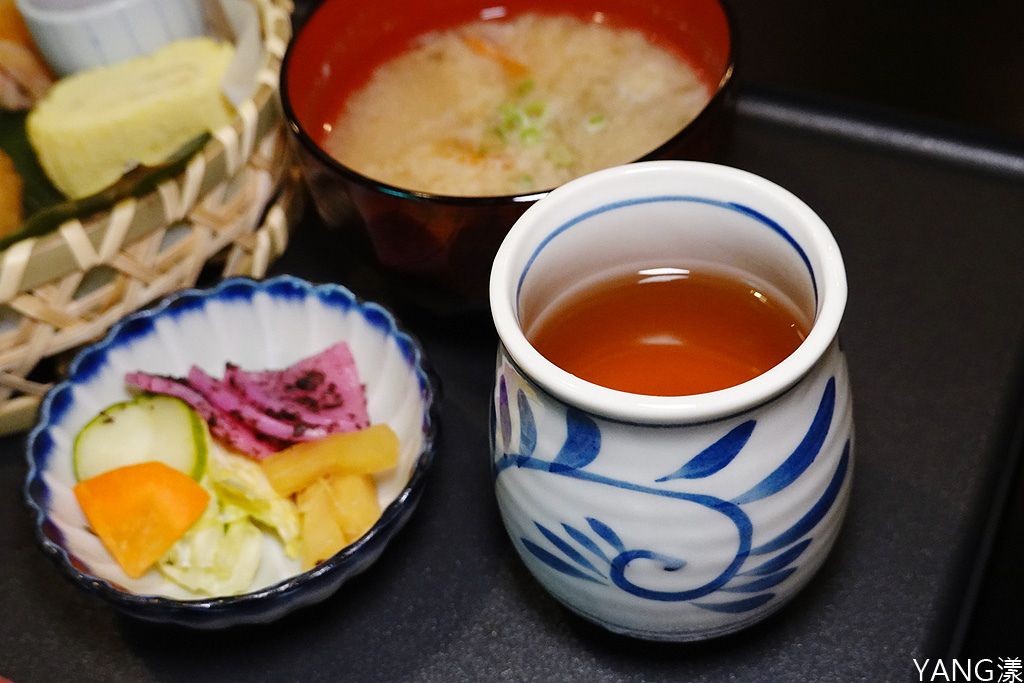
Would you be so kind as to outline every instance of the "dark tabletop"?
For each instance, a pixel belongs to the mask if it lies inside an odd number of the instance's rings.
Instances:
[[[961,150],[949,145],[945,151],[963,161],[968,157],[1021,174],[1024,146],[1024,45],[1020,42],[1024,23],[1024,3],[995,0],[960,2],[953,0],[840,0],[831,2],[730,0],[740,33],[742,71],[747,82],[800,98],[809,97],[834,111],[855,112],[898,128],[900,134],[882,134],[891,146],[934,147],[938,140],[970,141],[974,145]],[[1014,386],[1008,394],[996,449],[1006,452],[1007,463],[994,477],[990,515],[979,525],[977,563],[964,586],[964,606],[951,633],[948,653],[961,658],[992,657],[997,650],[1024,652],[1024,541],[1024,469],[1017,454],[1024,448],[1024,418],[1020,390]],[[1021,359],[1019,352],[1006,374],[1016,378]],[[1016,307],[1003,311],[1007,318],[1019,313]],[[1011,288],[1018,282],[1012,277],[1002,285]],[[964,230],[972,233],[977,226],[965,225]],[[1007,239],[1024,241],[1020,233]]]
[[[793,0],[728,0],[737,21],[744,77],[750,81],[815,93],[839,102],[848,101],[1006,135],[1019,140],[1024,138],[1024,51],[1021,41],[1024,19],[1024,3],[1002,0]]]
[[[502,530],[490,486],[486,414],[496,338],[486,318],[436,319],[399,310],[401,317],[422,340],[442,385],[438,458],[417,513],[376,565],[323,603],[266,626],[201,634],[123,619],[67,582],[34,545],[20,491],[25,472],[19,436],[0,439],[0,673],[18,683],[62,681],[446,681],[918,681],[912,660],[945,656],[983,658],[1024,657],[1024,601],[1021,594],[1020,393],[1024,342],[1024,270],[1024,148],[1013,126],[1023,88],[975,109],[979,84],[953,77],[964,70],[1003,84],[1010,73],[1024,84],[1023,59],[1004,59],[994,72],[964,66],[1009,46],[1011,18],[1001,3],[782,1],[734,1],[746,69],[732,144],[720,160],[763,175],[797,193],[831,226],[847,262],[851,298],[840,336],[850,364],[857,430],[855,484],[847,519],[835,550],[815,580],[784,610],[745,632],[702,644],[658,646],[610,636],[570,615],[541,590],[519,561]],[[300,225],[275,271],[349,284],[362,293],[387,297],[348,263],[345,246],[310,217]],[[908,93],[900,75],[929,96]]]

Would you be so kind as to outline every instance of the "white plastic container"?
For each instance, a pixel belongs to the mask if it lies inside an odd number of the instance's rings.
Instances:
[[[149,53],[170,42],[202,35],[206,30],[201,0],[17,0],[17,5],[38,47],[57,76],[66,76],[85,69],[114,63]]]

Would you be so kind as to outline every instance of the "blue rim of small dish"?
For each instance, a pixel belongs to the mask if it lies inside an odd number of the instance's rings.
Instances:
[[[113,325],[102,339],[77,353],[63,380],[49,390],[40,405],[36,423],[26,439],[27,476],[22,493],[32,515],[34,536],[43,550],[77,586],[114,604],[119,610],[146,620],[212,627],[270,621],[295,608],[323,600],[349,578],[365,570],[404,523],[418,501],[424,480],[432,464],[438,423],[437,406],[438,382],[427,364],[419,341],[401,327],[392,312],[379,304],[362,300],[341,284],[314,284],[293,276],[285,275],[263,280],[240,277],[227,278],[209,289],[191,288],[169,294],[151,307],[129,314]],[[59,544],[62,534],[47,518],[48,485],[40,478],[45,469],[37,461],[50,455],[47,428],[70,404],[70,392],[75,382],[91,373],[101,364],[112,345],[150,329],[155,318],[200,306],[204,301],[217,297],[252,297],[260,291],[290,297],[316,296],[330,305],[339,305],[345,310],[357,310],[368,324],[384,331],[395,340],[410,366],[414,368],[426,410],[423,416],[423,445],[405,486],[395,500],[388,505],[370,531],[321,564],[262,589],[238,595],[210,598],[184,599],[132,593],[85,571],[82,563]],[[313,593],[304,600],[297,600],[295,606],[279,605],[309,586]],[[373,556],[362,566],[358,560],[365,549]],[[229,618],[226,612],[237,612],[236,619]]]

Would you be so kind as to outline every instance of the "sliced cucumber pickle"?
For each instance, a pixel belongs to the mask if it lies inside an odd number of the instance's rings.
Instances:
[[[111,405],[102,411],[85,426],[76,437],[73,450],[73,465],[76,478],[81,481],[119,467],[150,461],[160,461],[198,480],[202,478],[206,468],[207,454],[206,434],[202,420],[184,401],[169,396],[143,394],[132,400]]]

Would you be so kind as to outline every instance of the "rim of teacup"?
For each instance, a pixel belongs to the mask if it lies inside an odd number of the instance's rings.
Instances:
[[[638,162],[597,171],[560,186],[531,206],[511,228],[494,258],[489,285],[490,308],[496,331],[507,353],[531,381],[565,403],[613,420],[653,424],[685,424],[713,420],[748,410],[789,390],[816,365],[836,338],[845,309],[848,291],[845,269],[839,246],[827,225],[805,202],[783,187],[756,174],[716,163],[672,160]],[[784,226],[762,211],[754,211],[790,241],[805,260],[813,278],[817,305],[812,327],[799,347],[775,367],[744,383],[713,392],[684,396],[651,396],[618,391],[583,380],[552,363],[531,345],[519,323],[519,292],[525,272],[548,240],[599,207],[611,188],[628,183],[637,188],[637,198],[658,192],[644,189],[655,178],[679,183],[679,193],[687,193],[687,182],[713,183],[732,198],[709,197],[707,202],[745,207],[744,198],[769,204],[788,217]],[[800,231],[799,239],[791,234],[795,225]]]

